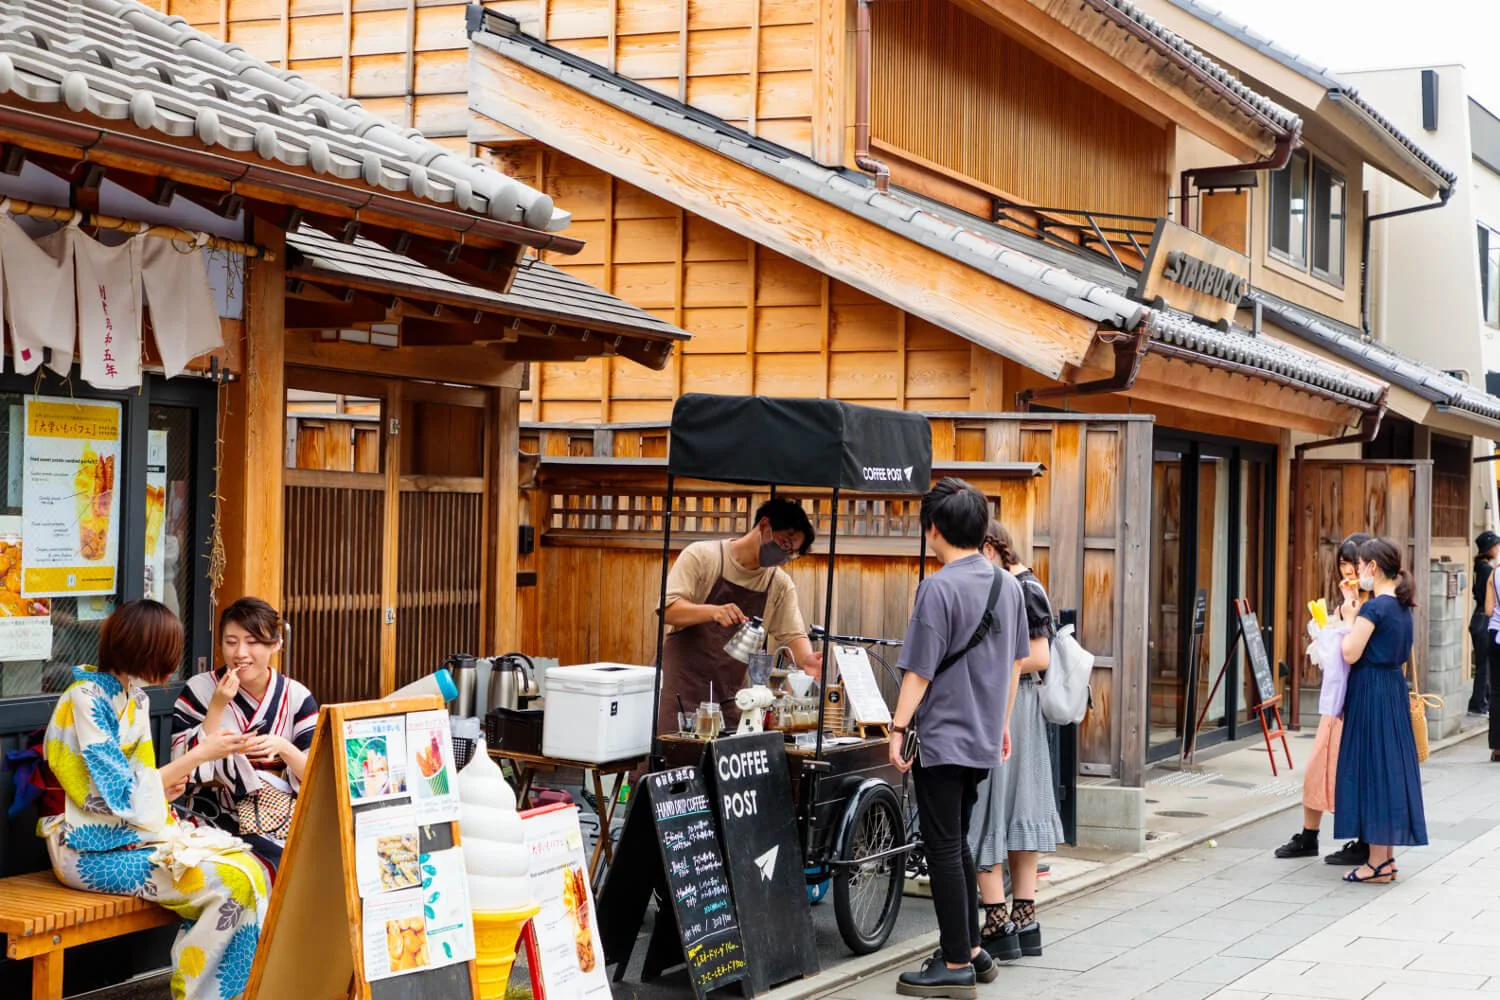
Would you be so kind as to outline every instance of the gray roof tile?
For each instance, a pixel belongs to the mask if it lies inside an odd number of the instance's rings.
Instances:
[[[1500,398],[1447,373],[1407,357],[1376,341],[1364,337],[1360,330],[1319,315],[1313,314],[1268,293],[1257,290],[1252,293],[1252,298],[1261,302],[1264,313],[1290,331],[1311,341],[1432,403],[1468,412],[1492,421],[1500,422]]]
[[[540,316],[567,325],[654,340],[687,340],[689,334],[648,312],[580,280],[545,262],[534,260],[517,269],[511,291],[504,293],[465,283],[361,237],[347,244],[306,225],[287,235],[287,244],[311,270],[399,285],[411,289],[415,299],[424,293],[469,300],[480,310]]]
[[[536,229],[560,230],[570,222],[568,213],[556,209],[550,197],[502,173],[423,139],[419,132],[399,127],[308,83],[297,74],[277,70],[247,55],[240,46],[222,43],[191,28],[182,17],[168,17],[133,0],[0,0],[0,91],[38,104],[64,104],[72,111],[122,121],[178,138],[196,137],[207,144],[377,187]]]
[[[1358,90],[1333,74],[1324,66],[1298,54],[1233,20],[1211,5],[1200,0],[1167,0],[1172,4],[1268,56],[1281,64],[1324,87],[1332,97],[1347,102],[1358,109],[1429,170],[1451,187],[1457,179],[1456,173],[1444,167],[1387,118],[1360,96]]]

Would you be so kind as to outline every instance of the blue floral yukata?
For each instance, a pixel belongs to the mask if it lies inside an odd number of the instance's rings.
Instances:
[[[244,994],[266,909],[267,890],[264,868],[234,840],[201,841],[186,827],[179,826],[169,806],[155,761],[147,693],[143,687],[89,667],[79,667],[55,708],[45,738],[46,761],[66,794],[65,812],[40,820],[38,834],[46,839],[54,871],[62,883],[81,890],[137,896],[152,900],[184,918],[173,948],[172,996],[177,1000],[233,1000]]]

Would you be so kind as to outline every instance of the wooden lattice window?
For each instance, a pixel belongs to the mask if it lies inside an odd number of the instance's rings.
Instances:
[[[664,529],[663,517],[664,497],[658,493],[615,488],[598,491],[579,489],[554,491],[549,497],[548,534],[581,533],[595,535],[661,535]],[[673,505],[672,535],[683,538],[728,537],[748,531],[752,497],[748,494],[708,494],[691,493],[675,495]]]
[[[1470,478],[1472,466],[1468,444],[1433,435],[1431,451],[1433,464],[1432,536],[1439,538],[1466,538],[1470,532]]]

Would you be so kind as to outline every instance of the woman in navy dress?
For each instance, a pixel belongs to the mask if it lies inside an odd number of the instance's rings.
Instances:
[[[1401,568],[1399,550],[1387,539],[1369,539],[1360,545],[1358,567],[1362,590],[1373,590],[1374,596],[1357,609],[1349,602],[1340,607],[1340,616],[1351,628],[1343,640],[1344,658],[1352,665],[1344,707],[1344,725],[1336,772],[1335,837],[1365,840],[1370,845],[1368,862],[1346,873],[1345,881],[1384,884],[1395,880],[1394,847],[1426,845],[1427,839],[1421,780],[1403,667],[1410,657],[1413,643],[1413,581],[1410,573]]]

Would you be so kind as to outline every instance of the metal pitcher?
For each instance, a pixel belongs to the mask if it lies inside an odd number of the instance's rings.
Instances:
[[[763,651],[766,641],[766,632],[762,624],[762,618],[752,617],[742,624],[724,647],[724,652],[739,662],[749,665],[751,654]]]
[[[451,705],[450,712],[453,716],[462,718],[475,717],[476,711],[477,660],[472,654],[453,654],[444,664],[450,671],[458,690],[458,696]]]
[[[539,695],[534,662],[527,656],[516,651],[493,659],[489,685],[487,712],[502,708],[513,710],[523,708],[523,700],[528,702]]]

